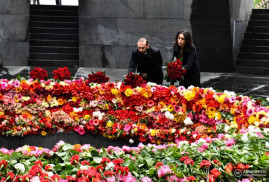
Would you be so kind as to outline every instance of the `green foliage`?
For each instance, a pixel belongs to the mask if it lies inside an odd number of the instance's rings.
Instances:
[[[253,7],[255,8],[257,4],[261,2],[263,0],[253,0]]]

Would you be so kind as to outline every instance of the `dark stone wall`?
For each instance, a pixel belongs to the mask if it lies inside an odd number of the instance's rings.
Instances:
[[[160,48],[164,62],[170,61],[172,54],[172,48],[175,34],[181,29],[191,29],[189,17],[190,17],[190,6],[191,0],[79,0],[80,22],[80,66],[93,67],[122,68],[127,68],[131,55],[131,50],[136,47],[137,40],[141,37],[145,37],[149,39],[150,44]]]
[[[28,0],[0,0],[0,65],[11,66],[15,66],[26,65],[28,64],[27,59],[28,61],[29,49],[29,44],[27,38],[28,32],[27,32],[29,20],[29,4]]]
[[[192,12],[190,21],[192,29],[193,37],[198,53],[198,57],[200,65],[202,71],[217,72],[232,72],[233,70],[232,42],[231,38],[232,38],[231,34],[229,4],[229,0],[219,0],[215,1],[209,0],[193,0],[191,6]]]

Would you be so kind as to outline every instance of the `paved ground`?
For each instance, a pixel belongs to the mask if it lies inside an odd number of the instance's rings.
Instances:
[[[217,73],[201,72],[201,87],[211,87],[218,90],[222,91],[226,90],[249,96],[258,97],[269,97],[269,77],[265,76],[244,74],[228,73]],[[9,79],[16,78],[18,74],[24,77],[28,77],[29,73],[32,68],[27,66],[7,66],[3,67],[0,67],[0,78],[5,78]],[[87,77],[87,75],[93,71],[100,71],[104,68],[98,68],[81,67],[77,68],[69,68],[70,71],[74,78]],[[110,81],[117,81],[117,80],[121,81],[127,73],[127,69],[113,69],[105,68],[106,74],[110,79]],[[52,76],[51,72],[58,67],[46,67],[50,79]],[[168,85],[168,83],[164,82],[164,85]]]

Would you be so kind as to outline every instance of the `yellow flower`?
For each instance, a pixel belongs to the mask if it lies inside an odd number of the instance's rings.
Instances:
[[[132,89],[129,88],[124,91],[126,92],[124,92],[127,97],[131,96],[133,92]]]
[[[72,101],[75,102],[77,101],[78,97],[72,97]]]
[[[188,100],[188,101],[192,100],[195,96],[195,92],[187,90],[186,90],[184,94],[184,98]]]
[[[109,120],[107,123],[107,127],[111,127],[115,124],[113,122]]]
[[[171,112],[173,111],[173,106],[171,105],[169,105],[167,109],[170,113]]]
[[[152,129],[150,132],[151,137],[152,136],[157,136],[155,135],[159,132],[156,130]]]
[[[111,88],[111,93],[114,95],[118,95],[118,90],[113,88],[112,90]]]
[[[138,128],[135,128],[133,129],[135,133],[136,132],[138,131]]]
[[[50,102],[52,99],[51,95],[48,95],[47,97],[47,101]]]
[[[88,115],[84,115],[84,119],[87,120],[90,118],[90,115],[86,114]]]
[[[225,100],[225,98],[228,96],[225,94],[220,95],[222,96],[217,97],[218,102],[223,104]]]
[[[43,131],[41,133],[42,136],[46,136],[47,132]]]
[[[0,111],[0,115],[4,115],[4,111]]]
[[[220,120],[222,117],[220,113],[221,112],[217,112],[216,114],[215,112],[215,118],[218,120]]]
[[[259,122],[259,121],[256,117],[252,115],[252,117],[251,115],[248,119],[249,124],[253,125],[255,122]]]

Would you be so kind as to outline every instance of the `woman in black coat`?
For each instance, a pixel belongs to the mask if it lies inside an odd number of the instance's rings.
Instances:
[[[175,39],[174,49],[173,53],[173,57],[179,59],[183,62],[183,66],[186,70],[186,74],[182,77],[184,77],[183,84],[186,88],[191,85],[195,86],[200,87],[200,67],[197,58],[196,49],[193,43],[192,37],[190,32],[186,30],[181,30],[183,31],[178,32]]]

